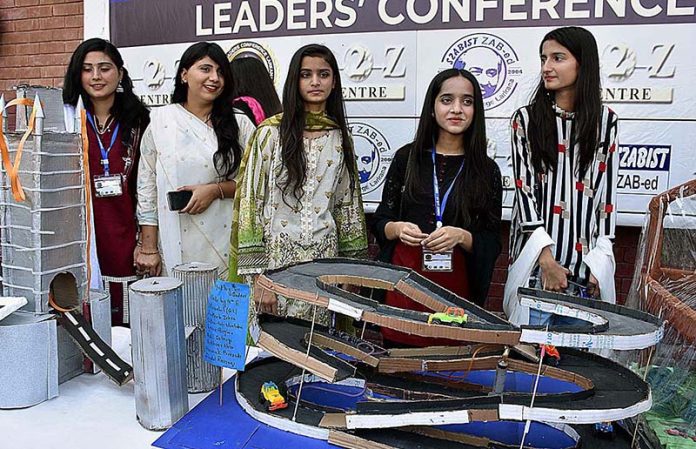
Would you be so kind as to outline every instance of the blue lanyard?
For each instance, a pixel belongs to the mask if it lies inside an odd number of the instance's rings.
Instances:
[[[93,117],[91,113],[87,111],[86,115],[88,120],[95,132],[100,150],[101,154],[101,163],[103,166],[104,171],[104,175],[109,176],[110,174],[109,167],[109,163],[108,156],[116,140],[118,132],[120,127],[120,123],[117,123],[113,133],[111,137],[111,141],[109,147],[105,149],[98,131]]]
[[[457,178],[462,171],[464,166],[464,161],[462,161],[458,171],[446,191],[442,199],[442,204],[440,200],[440,193],[439,182],[437,177],[436,154],[434,147],[431,152],[433,165],[433,187],[436,223],[436,229],[442,227],[443,223],[443,216],[449,197]]]

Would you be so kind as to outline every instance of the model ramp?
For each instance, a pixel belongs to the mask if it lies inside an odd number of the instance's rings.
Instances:
[[[347,448],[476,447],[578,447],[581,438],[573,426],[624,419],[648,411],[653,403],[649,385],[632,371],[587,349],[635,350],[652,347],[662,339],[664,322],[649,313],[571,296],[520,288],[519,300],[530,307],[577,319],[577,324],[545,328],[530,326],[518,327],[431,282],[410,270],[386,264],[345,259],[328,259],[294,265],[258,276],[254,291],[257,302],[271,295],[295,299],[354,319],[357,324],[357,335],[299,320],[261,316],[259,346],[275,357],[251,364],[236,378],[236,402],[253,418],[274,428],[326,441]],[[359,324],[381,326],[424,337],[443,338],[461,342],[461,346],[387,350],[361,338]],[[433,321],[431,314],[390,307],[356,293],[365,288],[399,291],[437,314],[454,308],[463,310],[467,318],[455,324]],[[278,386],[289,407],[269,411],[259,399],[259,386],[270,381]],[[553,344],[562,347],[562,363],[557,368],[544,364],[528,344]]]
[[[527,326],[519,328],[476,305],[436,285],[413,271],[386,264],[348,259],[324,259],[261,274],[256,282],[255,295],[259,300],[265,295],[280,295],[305,302],[365,322],[423,337],[444,338],[452,340],[513,345],[524,343],[552,344],[563,347],[613,349],[619,350],[642,349],[655,345],[662,338],[663,324],[655,316],[628,308],[570,296],[522,288],[519,293],[520,301],[533,307],[581,320],[577,326],[561,326],[546,328]],[[398,291],[434,312],[444,312],[450,307],[462,308],[468,316],[467,322],[460,326],[428,324],[428,313],[393,308],[351,292],[342,287],[355,286]]]

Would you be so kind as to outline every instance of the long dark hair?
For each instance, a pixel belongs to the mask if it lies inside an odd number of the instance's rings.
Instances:
[[[425,158],[431,158],[429,151],[437,141],[440,129],[434,116],[435,103],[444,82],[450,78],[461,76],[472,83],[474,98],[474,115],[470,125],[463,134],[463,142],[465,158],[464,172],[457,179],[450,202],[453,206],[456,219],[465,227],[471,223],[472,211],[477,208],[482,208],[494,192],[490,191],[491,164],[495,164],[487,155],[487,141],[483,100],[480,86],[475,77],[468,70],[448,69],[437,74],[432,80],[427,90],[416,133],[415,139],[408,158],[404,195],[408,201],[417,202],[428,189],[431,178],[423,179],[419,174]]]
[[[229,62],[233,80],[232,99],[242,96],[250,96],[258,101],[267,117],[275,115],[282,111],[282,107],[273,82],[264,64],[258,59],[254,57],[238,57]]]
[[[354,194],[356,170],[354,150],[346,122],[339,68],[334,55],[327,47],[317,44],[312,44],[301,47],[294,55],[291,60],[283,92],[283,105],[284,111],[280,126],[280,132],[282,148],[281,154],[283,165],[287,171],[287,176],[280,186],[283,191],[283,198],[289,189],[297,200],[304,194],[303,186],[306,180],[306,163],[303,145],[303,134],[305,122],[305,107],[299,90],[300,72],[303,58],[307,56],[314,57],[320,57],[326,61],[332,69],[334,81],[334,86],[326,102],[326,114],[337,123],[341,132],[343,153],[345,165],[350,177],[350,189]]]
[[[580,27],[564,27],[553,30],[545,35],[539,47],[541,54],[544,42],[553,40],[568,49],[577,61],[579,69],[575,86],[575,99],[574,110],[577,126],[574,127],[574,139],[578,142],[580,150],[579,169],[581,178],[585,175],[598,147],[599,132],[598,127],[602,109],[599,58],[596,40],[590,32]],[[541,79],[533,95],[530,107],[530,115],[528,131],[532,162],[536,171],[540,173],[548,169],[554,171],[558,158],[556,119],[553,107],[554,93],[546,89]]]
[[[123,128],[122,134],[124,141],[130,137],[130,130],[139,127],[143,130],[149,121],[149,112],[133,91],[133,84],[120,53],[112,43],[100,38],[92,38],[81,43],[72,54],[69,65],[64,78],[63,94],[63,103],[76,106],[80,95],[87,110],[93,110],[93,106],[90,98],[84,90],[82,84],[82,73],[83,65],[86,55],[91,52],[102,52],[108,56],[122,74],[121,85],[123,92],[116,92],[114,102],[110,112],[116,121],[120,123]]]
[[[238,139],[239,132],[237,122],[230,104],[233,87],[232,75],[226,55],[220,46],[214,43],[204,42],[199,42],[186,49],[179,62],[176,74],[172,102],[182,104],[187,101],[188,85],[182,82],[182,74],[184,70],[188,70],[198,61],[207,56],[219,65],[224,81],[223,92],[214,100],[210,118],[218,143],[218,148],[213,157],[214,163],[219,176],[226,178],[236,170],[240,163],[242,152]]]

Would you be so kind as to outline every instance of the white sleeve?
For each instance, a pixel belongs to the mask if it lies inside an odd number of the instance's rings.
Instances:
[[[140,225],[147,225],[158,226],[158,219],[157,204],[158,200],[156,171],[157,153],[152,132],[149,126],[145,131],[143,135],[140,148],[141,152],[141,156],[138,168],[137,185],[137,200],[136,217]]]

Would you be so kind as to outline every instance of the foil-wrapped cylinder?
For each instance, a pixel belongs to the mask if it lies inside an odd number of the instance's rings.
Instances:
[[[187,351],[187,383],[189,393],[197,393],[211,391],[220,385],[220,368],[204,361],[203,356],[205,337],[205,325],[208,295],[217,278],[217,266],[207,263],[194,262],[174,266],[172,275],[183,282],[182,288],[184,308],[184,317]]]
[[[186,351],[184,331],[182,285],[180,280],[168,277],[154,277],[137,281],[130,286],[130,315],[136,410],[137,419],[144,428],[151,430],[159,430],[169,428],[189,410],[186,380]]]
[[[58,354],[56,332],[56,322],[51,314],[37,314],[19,311],[11,314],[0,322],[0,409],[8,409],[29,407],[58,396]],[[3,426],[6,432],[10,432],[9,426]]]
[[[109,291],[92,289],[90,291],[89,302],[90,318],[91,324],[95,331],[109,347],[112,343],[111,326],[112,328],[111,311],[111,300]],[[89,372],[96,374],[100,371],[96,364],[90,363]]]

